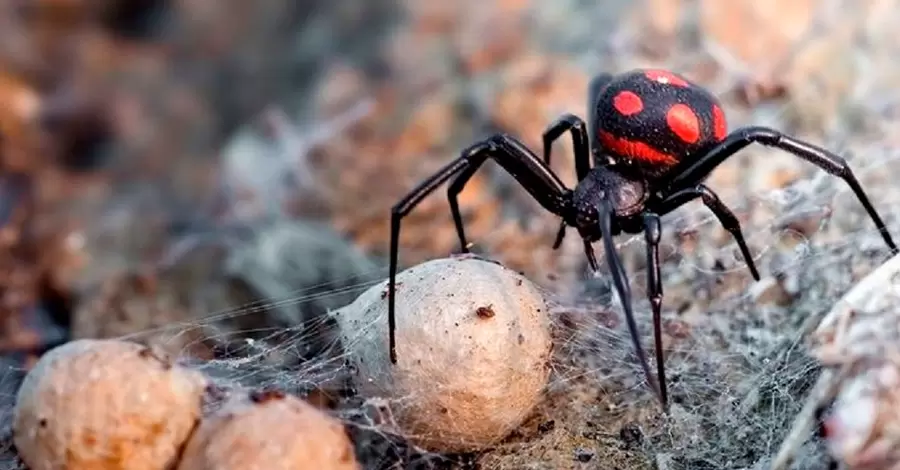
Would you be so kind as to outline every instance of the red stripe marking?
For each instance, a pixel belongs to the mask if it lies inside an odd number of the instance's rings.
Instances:
[[[728,133],[727,128],[727,121],[723,111],[719,105],[713,105],[712,113],[713,117],[714,136],[717,141],[724,140]]]
[[[667,166],[677,164],[677,159],[670,155],[662,152],[654,148],[643,142],[635,141],[617,137],[605,131],[600,131],[599,136],[602,145],[612,153],[636,159],[651,164]]]
[[[690,85],[686,80],[670,71],[655,69],[645,71],[645,76],[651,80],[661,83],[681,87],[689,87]]]
[[[641,112],[644,106],[641,98],[636,94],[630,91],[622,91],[613,98],[613,104],[616,110],[622,115],[629,116]]]
[[[700,137],[701,131],[698,117],[688,105],[680,103],[672,106],[666,113],[666,123],[676,136],[684,142],[690,144],[696,143]]]

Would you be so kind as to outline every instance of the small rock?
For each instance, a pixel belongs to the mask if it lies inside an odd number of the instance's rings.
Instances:
[[[758,282],[752,285],[749,290],[752,299],[759,305],[771,305],[784,306],[788,305],[793,301],[792,297],[779,280],[774,277],[769,276],[762,279]]]
[[[575,450],[575,460],[584,463],[591,461],[595,455],[594,451],[587,449],[579,448]]]

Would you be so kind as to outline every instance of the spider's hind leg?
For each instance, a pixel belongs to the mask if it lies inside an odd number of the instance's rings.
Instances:
[[[719,165],[742,149],[753,143],[779,149],[813,164],[830,174],[841,178],[847,183],[874,223],[893,254],[897,254],[899,250],[880,216],[874,207],[845,159],[829,151],[787,135],[777,130],[765,127],[755,126],[736,130],[699,159],[682,170],[678,171],[669,182],[669,187],[673,190],[683,189],[701,182]]]

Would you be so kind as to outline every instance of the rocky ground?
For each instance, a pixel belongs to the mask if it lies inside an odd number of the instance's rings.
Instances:
[[[659,0],[530,2],[525,0],[463,1],[449,5],[413,0],[377,1],[43,0],[0,2],[0,274],[0,352],[11,366],[1,396],[10,401],[21,375],[47,347],[70,338],[129,335],[202,359],[258,358],[244,379],[288,385],[328,406],[352,408],[354,401],[333,398],[321,390],[333,370],[312,365],[329,343],[312,335],[323,311],[349,303],[363,285],[386,277],[389,208],[410,189],[477,138],[502,129],[539,151],[542,128],[562,112],[585,115],[586,87],[592,73],[655,65],[676,69],[722,97],[732,127],[752,123],[773,126],[843,152],[892,228],[897,226],[900,193],[890,177],[897,169],[896,42],[897,2]],[[754,147],[715,171],[708,183],[738,212],[765,280],[753,285],[729,235],[700,207],[689,207],[666,219],[663,249],[666,328],[679,412],[663,421],[638,381],[605,281],[588,277],[579,240],[571,236],[558,252],[550,248],[559,223],[491,164],[475,177],[460,197],[473,250],[499,260],[549,289],[558,305],[561,341],[549,403],[510,441],[481,455],[433,456],[361,427],[352,429],[367,467],[614,468],[618,457],[631,468],[765,468],[816,371],[797,338],[809,319],[821,313],[888,253],[845,184],[792,157]],[[443,189],[403,222],[401,262],[406,266],[459,250]],[[643,245],[640,238],[618,240],[638,297],[645,283]],[[557,144],[553,166],[567,184],[575,183],[571,148]],[[797,468],[821,468],[821,449],[813,442]],[[362,443],[384,445],[390,452],[365,452]],[[284,379],[293,370],[305,370],[305,380]],[[296,345],[292,330],[312,339]]]

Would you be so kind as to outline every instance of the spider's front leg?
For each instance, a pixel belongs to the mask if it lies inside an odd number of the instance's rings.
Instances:
[[[676,173],[669,183],[670,190],[675,191],[693,186],[705,179],[716,167],[741,150],[754,142],[766,146],[780,149],[811,163],[830,174],[840,177],[848,184],[875,224],[886,243],[894,254],[898,253],[898,249],[880,216],[872,204],[846,161],[838,155],[811,144],[786,135],[774,129],[756,126],[737,129],[704,155]]]
[[[605,256],[615,288],[622,304],[629,333],[642,370],[648,383],[667,412],[667,398],[657,379],[652,374],[643,348],[641,344],[639,331],[632,307],[632,297],[629,280],[623,264],[615,248],[613,237],[612,220],[614,216],[614,212],[609,200],[604,198],[598,207],[599,227],[604,248]],[[598,264],[591,243],[586,239],[584,243],[584,249],[591,268],[594,272],[598,272]]]
[[[647,283],[647,292],[653,315],[654,341],[660,397],[664,410],[668,410],[668,402],[667,381],[665,371],[665,361],[662,342],[661,313],[661,308],[663,297],[663,290],[659,257],[659,245],[661,238],[661,223],[659,215],[651,212],[645,212],[643,216],[643,220],[647,253],[648,278]]]
[[[509,135],[497,134],[473,145],[464,150],[458,158],[448,164],[411,191],[392,208],[388,296],[389,349],[391,362],[396,364],[395,326],[396,277],[399,253],[399,240],[401,221],[426,197],[444,183],[456,176],[448,188],[448,196],[453,217],[464,251],[468,251],[457,197],[471,177],[489,157],[503,168],[547,210],[559,216],[565,216],[568,209],[571,193],[549,167],[523,144]]]

